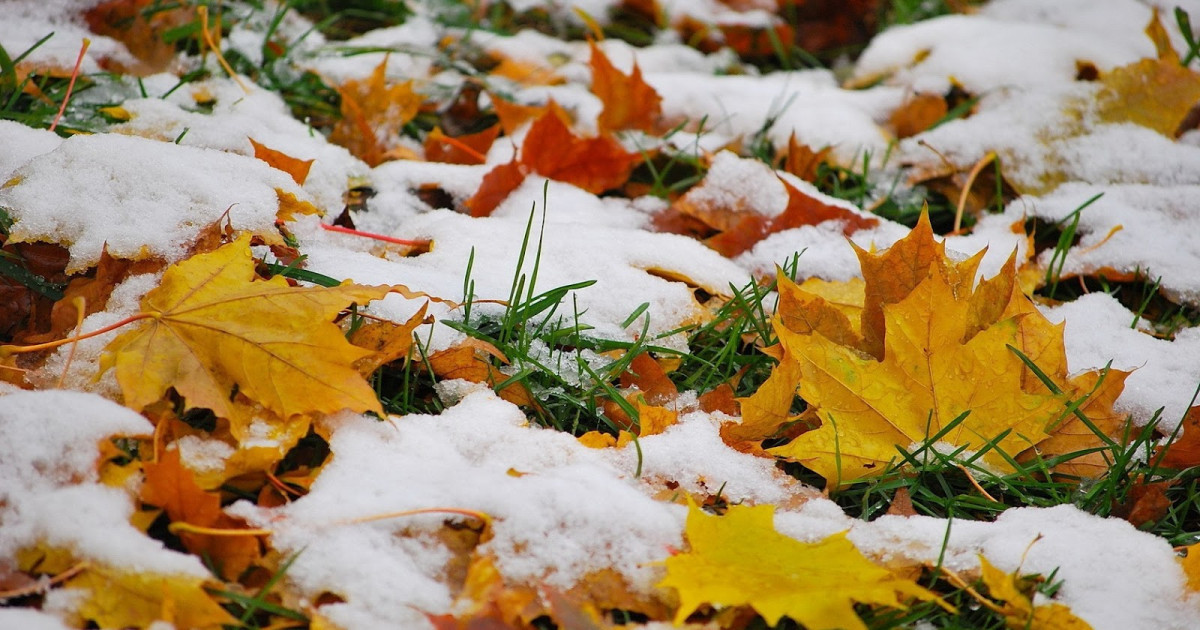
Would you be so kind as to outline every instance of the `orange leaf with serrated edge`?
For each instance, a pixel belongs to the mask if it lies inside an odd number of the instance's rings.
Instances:
[[[199,630],[218,630],[227,625],[236,625],[237,621],[219,605],[205,589],[205,580],[189,575],[164,575],[93,564],[80,574],[66,582],[67,587],[80,590],[83,594],[78,609],[78,615],[102,628],[145,628],[156,622],[165,621],[178,628],[189,628]]]
[[[302,160],[295,158],[284,153],[264,146],[252,138],[248,138],[254,150],[254,157],[263,161],[272,167],[287,173],[299,186],[304,184],[313,163],[315,159]]]
[[[743,188],[731,186],[730,173],[714,173],[722,165],[740,169],[750,160],[736,159],[717,162],[718,166],[700,183],[672,205],[673,211],[698,220],[718,233],[704,240],[706,245],[728,257],[734,257],[746,251],[771,234],[804,225],[814,225],[830,220],[843,221],[843,233],[849,235],[860,229],[878,225],[877,219],[860,215],[844,207],[828,204],[798,188],[783,178],[778,179],[787,197],[787,204],[782,212],[774,216],[767,215],[754,205],[757,200]],[[766,168],[757,164],[758,169]]]
[[[412,80],[397,84],[388,82],[385,73],[388,60],[387,56],[366,79],[348,81],[337,88],[341,98],[341,117],[330,133],[329,140],[344,147],[371,166],[375,166],[387,159],[386,152],[394,146],[394,140],[403,126],[415,117],[423,100],[422,96],[414,90]]]
[[[350,284],[333,287],[292,287],[281,277],[256,281],[249,237],[245,235],[209,254],[200,254],[166,269],[160,286],[143,296],[140,309],[146,317],[108,344],[101,359],[101,372],[114,368],[127,406],[139,410],[156,401],[172,387],[184,398],[188,408],[205,407],[225,419],[236,413],[229,398],[235,387],[241,394],[285,419],[297,414],[330,413],[343,410],[383,412],[373,390],[353,365],[370,352],[349,344],[332,319],[350,303],[363,303],[380,298],[397,287],[368,287]]]
[[[548,178],[568,183],[596,194],[618,187],[626,182],[635,164],[641,160],[640,154],[628,152],[613,138],[605,134],[592,138],[582,138],[575,136],[563,121],[564,115],[557,104],[551,103],[549,111],[539,117],[530,128],[522,144],[520,162],[527,168]]]
[[[819,164],[828,161],[828,156],[832,153],[833,146],[826,146],[819,150],[814,151],[811,147],[798,141],[794,133],[790,135],[784,163],[783,170],[805,181],[816,182]]]
[[[424,146],[426,161],[437,162],[457,164],[482,164],[486,162],[486,154],[501,131],[498,124],[476,133],[453,137],[447,136],[438,126],[427,136]]]
[[[957,422],[940,440],[965,451],[985,451],[982,460],[999,469],[1011,469],[1010,458],[1038,452],[1045,456],[1096,448],[1103,443],[1087,424],[1115,436],[1124,420],[1111,409],[1126,374],[1115,370],[1067,377],[1062,330],[1039,313],[1017,288],[1015,258],[1010,258],[998,276],[974,285],[980,255],[960,262],[948,259],[924,218],[908,237],[879,255],[859,250],[865,279],[860,342],[847,332],[848,319],[818,296],[808,296],[784,276],[780,276],[780,311],[773,323],[784,351],[777,389],[764,407],[778,418],[788,385],[795,386],[821,426],[770,452],[803,463],[837,486],[879,473],[898,457],[897,449],[909,449]],[[1090,455],[1065,462],[1059,472],[1093,476],[1105,468]],[[1020,350],[1047,374],[1056,388],[1052,392],[1009,347]],[[1086,424],[1066,407],[1071,400],[1083,400],[1076,410],[1088,418]],[[875,351],[865,333],[873,329],[879,350]]]
[[[179,449],[170,449],[162,453],[157,462],[147,462],[144,466],[146,479],[141,492],[142,501],[165,510],[171,522],[182,522],[201,527],[213,527],[223,529],[236,529],[245,524],[225,514],[221,508],[219,494],[205,491],[197,485],[194,473],[183,465]],[[258,541],[252,536],[213,536],[183,532],[179,536],[185,547],[195,555],[209,559],[226,579],[236,579],[260,554]]]
[[[640,68],[635,61],[631,74],[627,75],[617,70],[601,49],[593,42],[589,42],[591,55],[589,63],[592,70],[592,91],[604,105],[598,119],[599,129],[609,131],[627,129],[652,130],[662,113],[661,98],[655,90],[644,81]]]
[[[690,550],[665,559],[666,576],[658,586],[675,588],[681,601],[674,620],[678,626],[703,604],[726,607],[751,606],[772,627],[786,616],[812,630],[865,630],[866,626],[854,610],[855,603],[905,609],[904,597],[937,602],[950,611],[954,610],[933,593],[864,557],[842,532],[815,543],[805,543],[779,533],[774,527],[774,505],[732,505],[724,516],[711,516],[690,504],[685,531]]]

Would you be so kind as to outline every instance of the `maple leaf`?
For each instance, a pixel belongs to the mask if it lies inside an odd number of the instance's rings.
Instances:
[[[1061,326],[1050,324],[1021,293],[1016,281],[1015,257],[1011,257],[998,276],[975,285],[974,279],[981,255],[953,263],[946,257],[943,244],[934,240],[926,215],[909,236],[879,255],[858,250],[863,272],[861,319],[857,330],[845,313],[819,296],[808,294],[782,275],[779,282],[780,308],[773,325],[782,346],[780,377],[767,379],[771,392],[742,402],[752,412],[748,422],[764,435],[771,422],[788,419],[788,385],[795,386],[821,427],[769,452],[803,463],[837,486],[884,471],[897,454],[938,434],[940,441],[972,451],[987,450],[982,460],[1002,471],[1012,469],[1009,459],[1035,447],[1041,453],[1064,453],[1102,445],[1087,423],[1113,433],[1121,421],[1110,405],[1121,390],[1125,374],[1114,370],[1103,376],[1090,372],[1068,379]],[[1012,349],[1018,349],[1052,379],[1053,388],[1047,387]],[[1072,474],[1097,473],[1104,465],[1086,458],[1073,464]],[[1077,409],[1089,422],[1067,412],[1068,401],[1087,398]]]
[[[1156,43],[1158,58],[1147,58],[1115,69],[1100,78],[1104,88],[1097,97],[1099,118],[1106,122],[1130,122],[1150,128],[1169,137],[1176,137],[1183,131],[1181,127],[1200,97],[1200,74],[1182,65],[1155,10],[1146,30],[1147,35]]]
[[[341,118],[331,131],[329,140],[344,147],[372,167],[388,159],[385,153],[389,147],[392,136],[396,135],[403,126],[415,117],[423,100],[422,96],[415,92],[412,81],[389,85],[385,75],[388,57],[383,60],[366,79],[348,81],[337,89],[341,97]]]
[[[534,121],[522,143],[520,162],[533,171],[549,178],[571,184],[595,194],[620,186],[627,180],[635,164],[641,160],[640,154],[628,152],[612,137],[604,134],[591,138],[582,138],[573,134],[564,121],[565,115],[557,104],[551,103],[550,110]]]
[[[82,618],[92,621],[102,628],[144,628],[158,621],[166,621],[179,628],[210,629],[218,630],[226,625],[236,625],[237,621],[214,601],[204,589],[204,579],[183,575],[163,575],[141,572],[132,572],[116,568],[93,564],[80,574],[67,582],[66,586],[86,592],[77,612]]]
[[[717,233],[704,240],[705,244],[728,257],[734,257],[746,251],[771,234],[804,225],[815,225],[832,219],[844,222],[843,233],[849,235],[860,229],[878,225],[877,219],[862,216],[844,207],[828,204],[796,187],[783,178],[777,178],[787,196],[787,203],[782,212],[771,217],[754,206],[755,200],[742,189],[733,187],[729,181],[731,174],[742,172],[748,159],[719,157],[711,174],[672,205],[671,211],[696,219]],[[722,168],[720,176],[715,171]]]
[[[532,124],[523,141],[519,159],[494,167],[484,178],[479,189],[465,204],[473,217],[488,216],[514,190],[521,185],[527,173],[534,172],[546,177],[571,184],[595,194],[617,187],[626,182],[636,163],[642,159],[640,155],[628,152],[615,140],[606,134],[591,138],[575,137],[565,121],[568,117],[557,104],[551,102],[549,108]]]
[[[196,526],[223,529],[235,529],[245,524],[225,514],[221,508],[219,494],[204,491],[197,485],[194,473],[184,466],[178,448],[163,451],[156,462],[148,462],[144,465],[145,481],[141,493],[142,501],[164,509],[173,523],[182,522]],[[186,548],[195,555],[212,560],[227,579],[236,579],[260,554],[257,540],[249,536],[210,536],[182,532],[180,537]]]
[[[194,13],[190,8],[183,5],[162,6],[154,0],[107,0],[90,7],[83,15],[91,32],[119,40],[139,62],[131,67],[125,67],[116,59],[106,59],[101,63],[104,69],[118,72],[125,71],[141,76],[146,76],[166,70],[177,54],[175,46],[164,39],[168,31],[182,27],[193,21]]]
[[[1054,602],[1034,606],[1031,597],[1018,585],[1019,575],[1006,573],[997,568],[981,555],[979,557],[981,569],[981,577],[991,597],[1004,602],[1002,606],[990,605],[1004,616],[1007,627],[1011,630],[1091,630],[1090,624],[1074,615],[1067,606]]]
[[[640,68],[635,61],[631,74],[627,75],[616,69],[608,58],[595,42],[589,42],[591,55],[589,63],[592,70],[592,91],[604,104],[598,119],[599,128],[603,130],[636,129],[650,132],[662,113],[661,98],[657,92],[644,81]]]
[[[249,235],[209,253],[197,255],[165,270],[161,285],[141,298],[142,320],[108,344],[101,359],[101,373],[113,367],[127,406],[139,411],[159,399],[172,387],[184,398],[189,408],[204,406],[225,419],[236,414],[229,396],[236,386],[239,392],[284,419],[299,414],[330,413],[342,410],[382,412],[373,390],[353,365],[370,352],[349,344],[332,320],[348,304],[382,298],[391,288],[345,284],[335,287],[291,287],[282,276],[256,282]]]
[[[866,559],[841,532],[816,543],[805,543],[779,533],[773,527],[774,505],[752,506],[732,505],[724,516],[710,516],[691,503],[686,524],[686,537],[691,550],[665,559],[667,575],[658,585],[677,589],[681,602],[674,621],[678,625],[704,603],[716,606],[751,606],[773,627],[786,615],[811,630],[842,628],[856,630],[867,628],[853,609],[855,603],[885,606],[898,609],[906,608],[899,595],[934,601],[952,610],[933,593]]]

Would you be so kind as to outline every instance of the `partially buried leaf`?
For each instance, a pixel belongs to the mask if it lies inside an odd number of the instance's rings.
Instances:
[[[661,114],[661,98],[655,90],[644,81],[640,68],[634,63],[631,74],[627,75],[616,69],[608,58],[595,42],[589,42],[591,56],[589,61],[592,71],[592,92],[603,102],[603,108],[598,120],[601,130],[639,129],[645,131],[651,131]]]
[[[1200,99],[1200,74],[1180,64],[1178,54],[1173,51],[1156,10],[1147,29],[1147,34],[1154,39],[1160,55],[1155,59],[1146,58],[1111,71],[1101,77],[1103,89],[1097,98],[1100,119],[1106,122],[1130,122],[1147,127],[1173,138],[1185,131],[1181,126]]]
[[[227,625],[236,625],[237,621],[214,601],[204,588],[204,580],[188,575],[164,575],[93,564],[86,570],[66,583],[68,587],[82,590],[85,594],[78,610],[80,616],[102,628],[144,628],[161,621],[182,628],[201,630],[218,630]]]
[[[146,479],[141,491],[142,501],[165,510],[172,523],[181,522],[196,526],[223,529],[236,529],[245,527],[243,523],[225,514],[221,508],[219,494],[205,491],[197,485],[194,473],[183,465],[179,449],[169,449],[162,453],[157,462],[147,462],[144,466]],[[252,536],[214,536],[181,532],[179,537],[190,552],[211,562],[226,579],[235,579],[254,561],[261,555],[257,539]]]
[[[1161,467],[1176,470],[1181,470],[1200,465],[1200,405],[1188,409],[1178,429],[1179,433],[1171,441],[1157,449],[1151,461]]]
[[[256,281],[248,236],[206,254],[197,255],[165,270],[161,285],[145,295],[140,303],[144,319],[108,344],[101,359],[101,372],[114,368],[127,406],[139,410],[156,401],[172,387],[184,398],[188,407],[204,407],[224,418],[234,417],[230,396],[236,386],[239,392],[284,419],[297,414],[328,413],[344,410],[382,412],[372,388],[353,365],[370,352],[349,344],[332,320],[348,304],[381,298],[393,288],[345,284],[335,287],[292,287],[281,277]]]
[[[445,134],[440,127],[435,127],[427,137],[424,146],[426,161],[437,162],[457,164],[482,164],[486,162],[486,155],[501,130],[498,124],[476,133],[452,137]]]
[[[722,517],[707,515],[693,504],[689,508],[685,532],[690,550],[665,559],[667,576],[658,586],[676,588],[681,602],[674,621],[679,625],[703,604],[723,607],[751,605],[771,627],[776,625],[784,615],[812,630],[836,629],[865,630],[866,626],[853,609],[855,604],[879,605],[899,609],[907,608],[901,596],[937,602],[950,609],[935,594],[879,565],[874,564],[857,550],[844,533],[835,534],[817,543],[805,543],[779,533],[773,526],[774,507],[733,505]]]
[[[361,80],[351,80],[337,88],[341,98],[341,118],[330,133],[329,140],[344,147],[371,166],[375,166],[387,159],[386,152],[394,143],[393,139],[404,125],[415,117],[423,100],[422,96],[415,91],[411,80],[399,84],[387,82],[385,73],[388,61],[386,56],[368,78]]]
[[[1004,616],[1007,628],[1011,630],[1091,630],[1090,624],[1074,615],[1068,607],[1056,602],[1034,605],[1032,600],[1017,583],[1019,578],[1016,574],[1005,573],[993,565],[981,554],[980,559],[982,579],[991,597],[1004,602],[998,611]]]
[[[282,152],[267,147],[249,137],[256,158],[265,162],[269,165],[288,174],[299,185],[303,185],[315,159],[302,160],[292,157]]]
[[[525,167],[546,177],[571,184],[595,194],[618,187],[626,182],[635,164],[641,160],[641,155],[627,151],[612,137],[604,134],[591,138],[582,138],[574,135],[563,121],[564,115],[557,104],[551,103],[549,111],[543,114],[533,123],[522,144],[520,160]]]

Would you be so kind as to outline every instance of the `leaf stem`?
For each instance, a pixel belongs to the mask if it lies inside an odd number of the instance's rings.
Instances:
[[[16,354],[34,352],[56,348],[65,345],[74,343],[107,333],[138,320],[156,317],[156,313],[139,312],[122,320],[88,333],[54,341],[25,346],[6,345],[0,346],[0,354]]]
[[[357,230],[336,225],[325,224],[321,224],[322,228],[328,231],[358,236],[401,245],[419,247],[430,245],[430,240],[416,240],[402,239],[374,233]]]
[[[48,130],[54,132],[64,113],[72,93],[75,84],[78,77],[82,61],[90,45],[90,38],[83,38],[81,47],[62,102],[58,111],[52,123]]]

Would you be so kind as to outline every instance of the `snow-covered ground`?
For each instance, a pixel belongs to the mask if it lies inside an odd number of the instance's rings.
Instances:
[[[456,601],[444,578],[451,552],[437,535],[444,514],[357,523],[370,515],[441,506],[488,513],[493,535],[479,546],[508,581],[568,589],[603,568],[618,572],[634,593],[653,593],[670,550],[682,548],[686,506],[663,498],[664,487],[778,508],[775,526],[785,534],[811,542],[843,530],[870,557],[972,571],[980,553],[1004,571],[1051,574],[1065,582],[1057,598],[1096,628],[1192,628],[1200,610],[1169,543],[1117,519],[1102,519],[1069,507],[1012,509],[991,523],[894,516],[859,522],[761,457],[731,450],[717,433],[724,414],[691,411],[664,432],[618,448],[590,449],[568,434],[538,427],[485,386],[460,384],[441,415],[374,418],[348,412],[319,420],[333,454],[305,497],[275,508],[238,501],[226,510],[272,532],[269,545],[282,556],[299,555],[285,577],[294,603],[310,612],[323,592],[341,599],[318,607],[321,617],[343,628],[428,627],[427,614],[451,613]],[[716,295],[768,274],[800,251],[798,275],[842,281],[859,275],[857,258],[836,224],[778,231],[731,260],[693,239],[650,230],[659,199],[600,197],[565,183],[531,177],[485,219],[427,205],[413,189],[434,183],[460,203],[473,193],[491,167],[509,161],[522,136],[497,140],[483,166],[461,166],[397,159],[372,168],[293,118],[281,98],[245,80],[244,87],[219,72],[160,98],[179,81],[168,71],[141,80],[147,96],[122,103],[130,119],[101,134],[69,137],[0,120],[0,203],[14,219],[9,239],[61,243],[71,251],[70,272],[95,266],[105,246],[112,256],[182,260],[192,239],[227,211],[234,230],[271,231],[280,189],[317,206],[326,216],[299,216],[290,226],[310,271],[363,284],[397,284],[451,301],[460,300],[469,257],[477,299],[504,300],[509,294],[531,207],[544,228],[538,286],[545,288],[595,280],[574,293],[580,318],[600,338],[631,340],[642,331],[642,320],[627,325],[627,316],[647,302],[648,334],[661,335],[699,316],[690,283]],[[779,147],[794,137],[852,164],[866,154],[883,179],[902,165],[968,170],[992,150],[1021,194],[1000,213],[984,216],[972,233],[945,238],[949,248],[966,256],[988,247],[981,274],[992,277],[1015,247],[1023,259],[1030,244],[1010,226],[1029,217],[1060,220],[1099,192],[1104,196],[1079,214],[1079,242],[1065,257],[1064,274],[1110,270],[1160,277],[1164,292],[1184,304],[1200,304],[1200,129],[1173,138],[1138,124],[1104,117],[1100,82],[1075,80],[1084,63],[1103,73],[1157,55],[1144,30],[1157,4],[1176,50],[1187,50],[1164,0],[995,0],[973,14],[938,18],[878,34],[850,71],[848,81],[873,87],[849,90],[828,70],[733,76],[715,73],[738,62],[727,51],[706,55],[669,40],[640,50],[615,40],[599,44],[621,70],[636,62],[661,96],[665,120],[708,120],[695,145],[710,152],[755,134],[768,116],[778,119],[767,135]],[[164,548],[130,525],[137,480],[116,488],[102,483],[94,466],[97,442],[112,435],[150,435],[151,423],[123,406],[111,370],[96,380],[104,336],[59,349],[30,380],[41,392],[10,391],[0,398],[0,576],[18,552],[40,545],[68,549],[75,558],[136,571],[205,576],[200,560]],[[1133,369],[1117,407],[1144,425],[1160,408],[1165,431],[1179,423],[1200,380],[1200,328],[1185,328],[1167,341],[1130,326],[1136,315],[1102,292],[1044,310],[1064,325],[1069,367]],[[70,69],[83,36],[92,38],[83,72],[130,56],[119,41],[89,33],[80,15],[94,0],[8,0],[0,5],[0,43],[13,56],[53,30],[55,35],[23,61]],[[476,46],[552,67],[566,82],[551,87],[511,85],[515,98],[532,104],[553,97],[587,127],[602,105],[589,90],[588,45],[527,33],[510,38],[476,32]],[[980,97],[974,115],[895,142],[886,129],[888,117],[915,94],[943,94],[952,84]],[[369,183],[379,193],[356,219],[360,230],[434,242],[430,252],[407,258],[365,239],[319,229],[341,212],[343,193],[351,181]],[[433,47],[449,31],[418,12],[408,23],[345,42],[410,51]],[[0,607],[0,627],[54,628],[74,625],[79,598],[66,588],[49,593],[42,613]],[[333,82],[368,76],[384,54],[338,56],[315,35],[306,40],[305,63]],[[429,55],[396,52],[390,56],[387,74],[433,93],[462,77],[431,65]],[[131,315],[157,276],[134,276],[116,289],[107,309],[83,320],[84,333]],[[255,158],[249,138],[299,159],[316,160],[303,186]],[[715,1],[661,3],[669,14],[719,22],[729,8]],[[393,294],[367,309],[376,316],[403,323],[425,303]],[[888,247],[908,230],[884,220],[852,236],[860,246]],[[780,212],[788,197],[770,181],[744,193],[766,214]],[[433,351],[455,345],[463,335],[438,321],[418,329]],[[178,445],[198,470],[223,453],[194,441]],[[758,164],[728,155],[732,177],[751,179]],[[552,2],[579,7],[592,16],[604,15],[609,1]],[[451,304],[433,302],[429,312],[438,320],[458,317]],[[257,47],[251,33],[230,36],[227,46]],[[685,349],[687,339],[676,333],[655,343]],[[290,14],[282,28],[303,33],[302,21]],[[197,111],[199,93],[212,101],[211,111]],[[1050,250],[1030,265],[1049,264]]]

